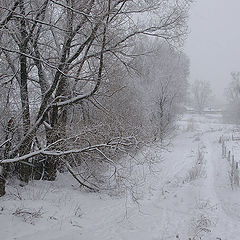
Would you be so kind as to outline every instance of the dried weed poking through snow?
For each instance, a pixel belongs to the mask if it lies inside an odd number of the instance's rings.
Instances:
[[[58,190],[57,189],[54,185],[53,183],[46,183],[38,184],[41,182],[31,182],[27,185],[20,187],[22,186],[19,186],[18,182],[13,182],[9,184],[9,189],[7,197],[11,200],[45,200],[50,193],[53,193]]]
[[[198,217],[199,218],[194,219],[192,224],[193,232],[193,237],[189,239],[192,240],[199,240],[203,239],[204,235],[211,232],[210,227],[211,229],[212,223],[208,216],[207,216],[203,214]]]
[[[24,221],[26,222],[34,225],[37,219],[41,218],[44,212],[43,213],[43,208],[39,208],[38,210],[34,209],[22,208],[18,207],[12,214],[12,215],[23,218]]]
[[[191,234],[192,237],[188,239],[191,240],[199,240],[207,238],[207,235],[211,233],[213,231],[211,230],[215,225],[216,227],[216,223],[217,219],[211,214],[217,209],[217,205],[211,205],[211,202],[208,200],[202,199],[198,199],[196,202],[196,209],[200,211],[195,215],[197,216],[192,219]]]
[[[193,181],[199,178],[201,178],[205,176],[205,172],[203,168],[204,160],[204,156],[203,147],[198,149],[197,158],[197,159],[194,166],[189,170],[186,177],[183,182],[186,183],[192,182]]]

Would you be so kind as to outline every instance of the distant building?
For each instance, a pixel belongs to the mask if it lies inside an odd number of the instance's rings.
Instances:
[[[222,114],[222,109],[218,108],[205,107],[202,113],[203,114]],[[199,113],[194,107],[184,106],[183,108],[185,113],[188,113],[195,114]]]
[[[197,113],[197,112],[193,107],[185,106],[184,107],[184,111],[187,113]]]
[[[222,114],[222,109],[216,108],[206,107],[205,109],[204,107],[203,113],[206,114]]]

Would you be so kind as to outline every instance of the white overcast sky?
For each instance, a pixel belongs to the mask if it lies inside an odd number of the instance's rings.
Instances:
[[[213,94],[223,99],[224,90],[231,79],[230,74],[233,71],[240,71],[240,0],[195,0],[192,6],[190,14],[189,25],[190,34],[185,45],[185,51],[189,57],[191,62],[191,81],[197,80],[203,80],[210,81],[213,90]]]

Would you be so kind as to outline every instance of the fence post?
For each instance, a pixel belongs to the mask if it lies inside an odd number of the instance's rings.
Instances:
[[[234,181],[235,185],[239,187],[239,167],[238,162],[236,162],[235,171],[234,177]]]
[[[231,165],[233,169],[234,163],[234,155],[232,155],[232,164]]]
[[[224,158],[224,140],[222,143],[222,158]]]
[[[230,177],[231,187],[233,191],[234,183],[234,155],[232,155],[232,160],[230,164],[231,171],[230,172]]]
[[[234,174],[235,163],[234,159],[234,155],[232,155],[231,169],[231,174],[232,178]]]

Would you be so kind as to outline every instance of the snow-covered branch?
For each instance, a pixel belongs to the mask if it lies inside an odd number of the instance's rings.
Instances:
[[[28,154],[22,156],[9,159],[0,160],[0,162],[1,164],[12,163],[27,160],[31,158],[39,155],[52,156],[58,157],[66,155],[82,153],[83,152],[91,151],[95,150],[101,153],[109,162],[114,163],[99,149],[104,148],[113,148],[117,146],[119,144],[121,145],[121,143],[113,143],[111,144],[99,144],[83,148],[67,150],[66,151],[54,150],[48,150],[48,147],[45,148],[37,151],[32,152]]]

